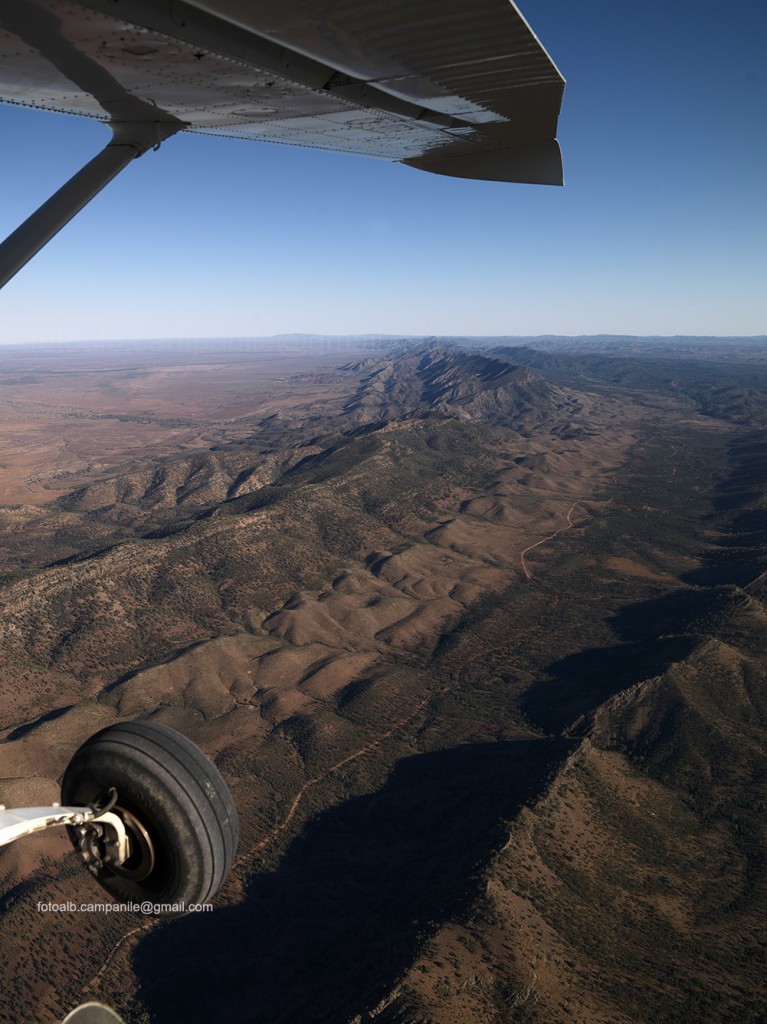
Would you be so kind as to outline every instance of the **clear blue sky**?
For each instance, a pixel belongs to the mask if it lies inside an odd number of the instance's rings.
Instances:
[[[282,333],[523,334],[751,335],[767,333],[767,73],[767,7],[759,0],[645,0],[520,0],[520,8],[568,81],[559,129],[566,177],[565,188],[478,182],[440,177],[381,161],[187,134],[176,136],[132,164],[0,292],[0,343],[89,339],[264,336]],[[106,143],[109,131],[96,122],[0,105],[0,232],[5,235]]]

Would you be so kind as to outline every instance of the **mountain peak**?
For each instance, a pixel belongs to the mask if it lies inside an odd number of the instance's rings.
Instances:
[[[346,368],[361,375],[361,382],[355,394],[346,405],[345,412],[359,421],[373,415],[377,418],[395,418],[425,408],[461,418],[501,424],[522,424],[531,417],[536,419],[561,403],[562,391],[544,381],[528,368],[472,352],[427,344],[384,358],[372,358],[350,365]]]

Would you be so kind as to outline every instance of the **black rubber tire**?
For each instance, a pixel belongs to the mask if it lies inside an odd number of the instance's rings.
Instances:
[[[221,887],[231,867],[238,843],[237,815],[229,790],[214,764],[193,743],[176,730],[146,719],[110,725],[86,741],[77,751],[66,769],[62,784],[62,805],[89,805],[112,786],[118,793],[116,813],[122,809],[132,814],[148,833],[156,856],[151,872],[140,881],[122,875],[104,865],[94,874],[99,882],[117,901],[145,905],[143,912],[152,916],[175,917],[187,912],[187,907],[209,901]],[[78,845],[75,831],[69,829],[74,846]]]

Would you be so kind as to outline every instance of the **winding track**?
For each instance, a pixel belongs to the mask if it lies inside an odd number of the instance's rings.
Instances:
[[[572,528],[578,524],[573,523],[571,516],[576,506],[587,501],[593,505],[610,505],[614,500],[612,496],[605,501],[596,502],[591,499],[579,499],[574,501],[567,513],[567,525],[560,528],[550,535],[530,545],[520,553],[520,563],[525,575],[528,580],[532,580],[533,577],[526,563],[525,556],[528,552],[541,545],[553,539],[561,533]]]
[[[525,575],[529,581],[533,579],[532,575],[525,560],[525,556],[528,552],[541,545],[555,538],[560,533],[570,529],[575,525],[572,521],[571,515],[576,506],[582,502],[580,500],[573,502],[567,514],[567,525],[562,527],[550,535],[530,545],[520,553],[520,563]]]

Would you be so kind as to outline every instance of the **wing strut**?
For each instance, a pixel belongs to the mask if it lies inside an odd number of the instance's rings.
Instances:
[[[57,192],[0,244],[0,289],[4,286],[34,255],[122,170],[133,160],[151,148],[157,148],[162,141],[185,126],[180,122],[132,123],[116,122],[108,124],[114,136],[104,149],[63,185]]]

